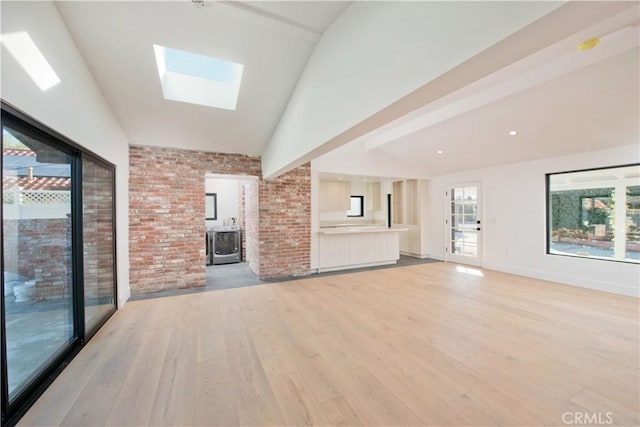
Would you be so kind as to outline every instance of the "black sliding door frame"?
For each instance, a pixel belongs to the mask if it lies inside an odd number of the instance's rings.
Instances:
[[[84,345],[106,322],[118,309],[117,278],[117,257],[116,244],[117,240],[116,231],[116,183],[115,166],[94,154],[89,152],[82,152],[80,160],[83,165],[85,159],[97,164],[113,172],[113,178],[111,184],[111,192],[113,199],[111,210],[111,216],[113,220],[112,227],[112,237],[113,269],[113,285],[114,307],[108,311],[106,315],[102,317],[96,325],[87,330],[86,328],[85,315],[84,286],[82,290],[83,303],[82,306],[82,325],[83,335],[82,344]],[[80,212],[83,212],[82,191],[80,188]],[[84,264],[82,262],[81,279],[81,283],[84,285]],[[80,228],[81,235],[83,228]]]
[[[2,100],[1,105],[1,129],[6,125],[36,138],[43,143],[70,156],[71,160],[71,223],[72,309],[73,337],[58,355],[10,401],[9,394],[6,331],[6,315],[4,291],[0,301],[0,368],[1,378],[0,385],[2,393],[1,404],[1,417],[2,425],[12,426],[19,420],[80,350],[84,345],[118,308],[117,286],[116,225],[116,190],[115,186],[116,170],[114,165],[80,146],[71,140],[35,120]],[[85,158],[113,171],[112,180],[112,225],[113,285],[114,306],[100,320],[94,327],[87,331],[85,327],[84,264],[83,225],[83,199],[82,195],[83,175],[83,162]],[[3,225],[0,229],[0,256],[3,274],[1,278],[2,290],[5,290],[4,265],[5,256],[4,239],[4,209],[0,209],[0,220]],[[0,165],[0,170],[4,171],[4,153]],[[0,135],[0,141],[4,142],[4,135]]]

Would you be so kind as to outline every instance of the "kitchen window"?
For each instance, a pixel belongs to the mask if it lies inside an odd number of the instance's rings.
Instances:
[[[351,206],[350,210],[347,211],[347,217],[364,217],[364,196],[352,195],[350,198]]]

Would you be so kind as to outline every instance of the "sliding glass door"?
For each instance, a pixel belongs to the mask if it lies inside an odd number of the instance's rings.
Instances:
[[[97,159],[84,155],[82,161],[83,231],[84,315],[85,329],[90,334],[100,325],[107,315],[113,312],[116,307],[115,283],[114,234],[115,219],[114,215],[115,179],[113,169]]]
[[[72,179],[73,160],[70,154],[62,149],[14,127],[6,125],[2,128],[3,232],[4,319],[5,323],[8,396],[10,404],[48,365],[70,346],[76,337],[74,329],[73,303],[74,299],[72,245],[73,218],[72,213]]]
[[[2,202],[2,247],[1,352],[2,425],[16,422],[16,415],[26,409],[101,325],[116,309],[115,206],[115,170],[113,166],[3,103],[1,128],[3,197]]]

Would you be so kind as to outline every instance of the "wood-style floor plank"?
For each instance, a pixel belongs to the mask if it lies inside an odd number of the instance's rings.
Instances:
[[[640,425],[639,303],[636,299],[496,272],[440,263],[305,279],[296,281],[131,302],[117,312],[23,418],[20,425],[196,425],[200,426],[317,425],[329,426],[416,425],[461,426],[563,425],[563,413],[599,414],[613,425]]]

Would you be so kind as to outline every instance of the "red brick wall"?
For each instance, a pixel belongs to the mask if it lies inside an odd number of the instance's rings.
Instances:
[[[264,279],[308,275],[310,271],[311,207],[310,205],[311,181],[310,164],[308,163],[273,180],[259,182],[259,233],[260,277]]]
[[[40,299],[45,299],[65,297],[69,296],[71,291],[71,222],[69,218],[51,219],[36,219],[4,220],[5,253],[10,256],[5,258],[4,270],[17,273],[27,278],[36,280],[35,298]]]
[[[205,173],[261,176],[260,158],[236,154],[215,153],[143,146],[130,146],[130,230],[130,283],[132,294],[171,289],[201,287],[205,285],[205,244],[202,238],[204,231],[204,215]],[[260,181],[247,186],[245,217],[257,216],[257,228],[248,223],[246,229],[247,260],[261,278],[267,278],[309,274],[310,252],[310,167],[305,165],[276,180],[267,182]],[[253,252],[251,242],[257,243]]]

